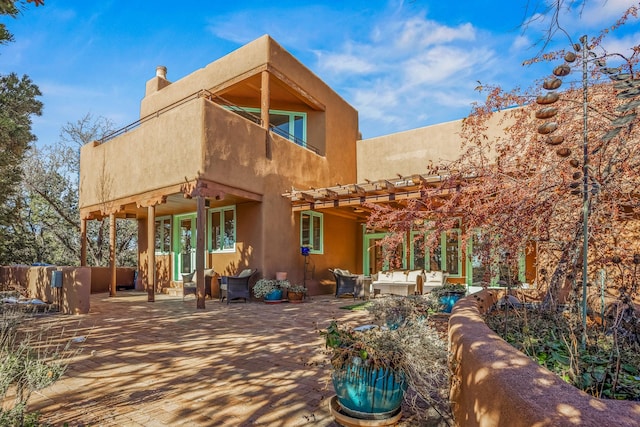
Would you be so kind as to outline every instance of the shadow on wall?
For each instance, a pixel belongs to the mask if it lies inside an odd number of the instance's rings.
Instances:
[[[453,373],[451,395],[456,422],[466,427],[483,426],[527,427],[532,425],[549,426],[637,426],[640,418],[640,402],[608,400],[594,398],[563,381],[553,373],[539,365],[500,338],[497,334],[487,327],[480,313],[488,309],[499,296],[498,291],[484,290],[459,301],[454,307],[449,323],[450,364]]]

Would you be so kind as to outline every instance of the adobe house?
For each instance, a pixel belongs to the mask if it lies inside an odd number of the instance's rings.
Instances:
[[[274,277],[276,272],[287,271],[291,283],[305,283],[311,295],[333,292],[334,281],[328,269],[337,267],[368,275],[384,267],[381,252],[375,244],[384,234],[365,232],[366,212],[363,202],[392,203],[419,196],[421,183],[437,182],[439,177],[425,174],[428,163],[455,158],[459,148],[458,121],[360,141],[357,111],[267,34],[179,80],[170,83],[165,66],[156,68],[156,76],[147,82],[145,95],[141,102],[139,120],[109,136],[82,147],[80,169],[80,205],[82,241],[82,265],[86,265],[86,221],[110,218],[112,243],[115,239],[116,217],[137,220],[140,276],[138,287],[147,288],[151,302],[155,292],[168,292],[181,286],[181,274],[196,271],[197,283],[204,283],[203,269],[212,267],[218,274],[229,275],[247,267],[258,269],[257,277]],[[442,249],[452,256],[443,256],[439,266],[427,265],[429,261],[414,254],[412,244],[408,244],[402,261],[405,268],[445,269],[454,280],[471,283],[472,269],[454,230],[442,239]],[[112,262],[111,290],[115,294],[115,262]],[[301,246],[309,246],[310,256],[301,256]],[[204,297],[199,295],[198,306],[204,306]]]

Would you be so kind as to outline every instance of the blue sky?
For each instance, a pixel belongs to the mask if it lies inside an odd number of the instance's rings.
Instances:
[[[548,22],[537,20],[523,31],[521,22],[541,11],[538,0],[491,1],[375,0],[331,1],[173,1],[45,0],[45,7],[27,6],[17,20],[1,17],[15,37],[14,43],[0,47],[0,73],[28,74],[43,92],[44,115],[34,118],[33,131],[41,145],[58,142],[61,127],[88,114],[109,118],[118,128],[139,119],[139,101],[144,95],[146,81],[153,77],[157,64],[168,67],[168,80],[175,81],[264,34],[269,34],[359,111],[361,133],[367,138],[462,118],[469,113],[472,102],[481,100],[482,96],[474,90],[478,83],[526,87],[549,74],[554,64],[523,67],[522,62],[536,54],[541,46],[535,44],[542,36]],[[588,0],[580,14],[575,12],[561,18],[568,32],[576,40],[583,34],[596,35],[601,28],[612,24],[627,7],[638,4],[637,0]],[[640,42],[640,25],[635,21],[607,43],[610,50],[622,50]],[[566,48],[570,44],[565,36],[557,36],[558,45]]]

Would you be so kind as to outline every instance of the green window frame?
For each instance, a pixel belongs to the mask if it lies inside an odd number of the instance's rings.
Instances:
[[[466,272],[466,281],[471,285],[480,285],[478,281],[474,282],[474,266],[477,270],[490,269],[491,275],[491,279],[488,286],[498,286],[498,282],[501,278],[501,270],[499,264],[500,255],[498,250],[493,250],[491,256],[495,260],[489,264],[491,265],[481,265],[479,260],[474,255],[474,246],[473,242],[479,238],[483,233],[479,230],[475,230],[472,238],[468,240],[467,249]],[[517,280],[521,282],[525,282],[526,258],[526,251],[521,249],[518,253],[517,268],[517,272],[516,277],[511,277],[512,280]]]
[[[323,254],[323,214],[313,211],[302,211],[300,219],[300,247],[304,246],[309,248],[311,254]]]
[[[423,268],[427,271],[434,269],[448,273],[449,277],[457,278],[462,277],[462,267],[463,259],[461,244],[461,229],[452,229],[441,233],[439,244],[431,254],[428,247],[424,247],[424,254],[416,253],[421,248],[416,243],[416,236],[422,235],[422,239],[426,239],[429,232],[425,232],[417,231],[411,232],[410,253],[410,265],[412,269],[418,269]]]
[[[275,133],[301,146],[306,148],[307,144],[307,113],[297,111],[275,110],[269,109],[269,119],[270,129]],[[260,108],[242,107],[243,110],[255,114],[260,114]]]
[[[426,255],[429,249],[428,247],[424,246],[424,242],[427,236],[427,233],[420,231],[414,231],[410,233],[410,270],[423,269],[430,272],[430,257]],[[421,242],[416,242],[417,238],[423,241]]]
[[[208,234],[208,247],[210,252],[236,252],[236,231],[237,227],[236,214],[236,205],[217,208],[213,208],[208,210],[208,229],[210,230]]]
[[[155,254],[169,254],[171,251],[171,243],[172,239],[171,228],[171,216],[164,216],[155,218]]]

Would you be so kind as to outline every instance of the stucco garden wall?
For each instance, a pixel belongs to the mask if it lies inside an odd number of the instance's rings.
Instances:
[[[608,400],[594,398],[566,383],[555,375],[512,347],[486,326],[481,315],[499,296],[496,291],[485,290],[460,300],[455,306],[449,321],[450,362],[453,373],[451,396],[454,416],[458,425],[467,427],[480,426],[484,427],[577,426],[640,426],[640,402]]]
[[[3,289],[18,286],[27,289],[29,298],[36,298],[48,303],[59,305],[59,311],[65,314],[85,314],[89,312],[90,304],[91,280],[91,267],[60,267],[6,266],[0,268],[0,283]],[[62,271],[62,288],[51,288],[52,271]]]

